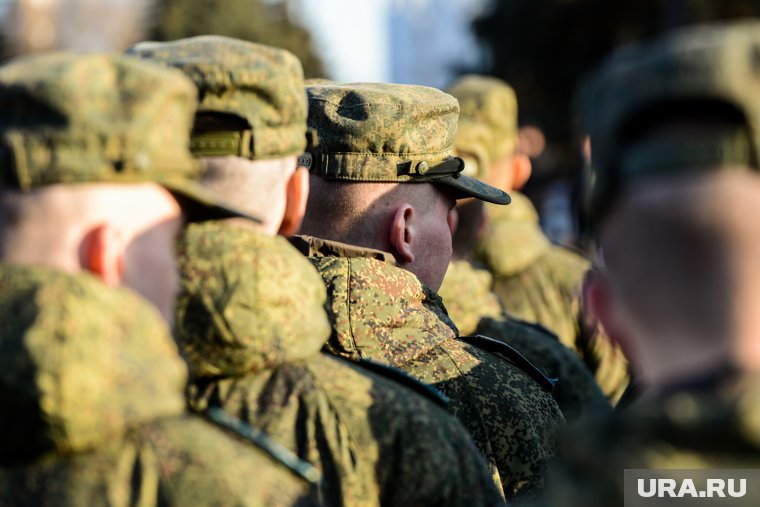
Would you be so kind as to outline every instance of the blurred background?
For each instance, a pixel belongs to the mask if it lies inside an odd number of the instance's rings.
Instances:
[[[57,49],[96,51],[120,51],[143,39],[167,40],[203,34],[219,34],[286,48],[301,58],[307,77],[323,77],[339,81],[378,81],[420,84],[444,88],[458,75],[467,72],[490,74],[506,80],[516,89],[520,103],[521,148],[533,158],[534,175],[525,191],[540,211],[543,228],[554,241],[574,245],[580,240],[576,204],[583,163],[583,144],[573,100],[579,83],[612,49],[689,24],[741,17],[760,16],[760,0],[253,0],[0,0],[0,55],[4,59],[27,53]]]

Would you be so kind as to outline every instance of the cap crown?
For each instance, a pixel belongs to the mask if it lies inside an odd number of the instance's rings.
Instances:
[[[218,113],[234,115],[245,120],[250,128],[250,136],[240,137],[236,153],[233,139],[225,139],[194,132],[193,150],[197,155],[236,154],[253,159],[272,158],[301,154],[306,146],[306,124],[307,106],[302,67],[297,57],[285,50],[221,36],[200,36],[169,42],[143,42],[130,49],[129,53],[179,69],[192,79],[199,91],[198,113]]]
[[[518,136],[518,117],[517,100],[514,90],[505,82],[497,78],[475,75],[466,75],[454,82],[447,92],[459,100],[460,110],[459,132],[456,141],[456,148],[476,154],[480,151],[484,151],[492,163],[515,150]],[[488,136],[484,139],[484,132]]]
[[[313,156],[312,169],[325,178],[361,181],[410,181],[423,178],[435,167],[451,159],[459,109],[456,99],[436,89],[421,86],[373,83],[355,83],[347,84],[327,83],[308,87],[309,109],[308,126],[317,130],[320,145],[310,151]]]
[[[53,53],[18,59],[0,68],[0,184],[13,188],[27,189],[58,183],[166,181],[195,179],[200,169],[188,150],[190,130],[195,106],[196,92],[191,82],[180,73],[126,57],[103,55],[78,55],[66,53]]]

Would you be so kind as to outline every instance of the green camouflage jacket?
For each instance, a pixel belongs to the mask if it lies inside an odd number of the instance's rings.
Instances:
[[[618,347],[614,345],[598,326],[589,324],[581,313],[581,287],[584,276],[590,266],[589,261],[568,249],[552,244],[541,230],[536,210],[525,195],[512,191],[512,203],[508,206],[487,205],[488,222],[480,244],[476,247],[475,256],[494,275],[493,289],[510,315],[519,319],[540,324],[556,334],[564,345],[577,352],[591,370],[604,393],[615,403],[628,385],[627,361]]]
[[[325,349],[339,356],[355,359],[369,359],[394,366],[439,389],[451,399],[451,409],[462,421],[488,460],[494,474],[500,481],[508,501],[541,489],[545,466],[555,455],[555,435],[565,421],[551,394],[551,381],[526,361],[515,361],[512,349],[499,342],[483,338],[458,339],[456,328],[449,318],[439,296],[422,284],[414,274],[395,266],[390,254],[301,236],[293,240],[318,269],[327,287],[330,311],[334,321],[334,330]]]
[[[0,505],[29,506],[135,505],[146,506],[224,505],[229,506],[315,505],[308,497],[309,484],[256,447],[241,444],[242,436],[196,416],[186,414],[183,392],[187,376],[186,368],[158,312],[128,290],[109,288],[90,275],[72,275],[41,268],[0,265]]]
[[[571,422],[582,416],[599,411],[610,411],[610,405],[589,370],[575,353],[560,343],[557,337],[540,326],[513,319],[503,312],[497,296],[490,290],[492,278],[488,271],[478,268],[467,261],[460,260],[451,262],[439,293],[450,315],[462,334],[479,334],[503,341],[517,350],[550,377],[557,379],[552,393],[567,420]]]
[[[651,399],[641,399],[626,409],[609,417],[595,419],[568,432],[562,439],[564,461],[553,469],[547,482],[547,489],[535,505],[539,506],[571,506],[606,507],[623,505],[623,478],[625,469],[760,469],[760,376],[754,375],[716,387],[693,390],[676,390]]]
[[[503,500],[482,457],[459,421],[446,412],[443,397],[416,381],[384,367],[354,364],[319,351],[330,334],[324,284],[309,262],[284,240],[219,222],[190,225],[182,241],[181,263],[183,279],[178,309],[178,335],[194,377],[189,393],[191,405],[200,411],[215,405],[257,428],[323,472],[326,498],[334,505],[359,506],[388,505],[399,506],[446,505],[459,506],[503,504]]]

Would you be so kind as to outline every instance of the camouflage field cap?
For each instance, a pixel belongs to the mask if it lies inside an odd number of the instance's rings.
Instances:
[[[614,54],[587,84],[581,96],[585,120],[592,142],[592,185],[588,206],[593,213],[607,205],[622,186],[645,177],[724,166],[750,165],[757,168],[760,146],[760,21],[741,21],[686,28],[649,43],[627,47]],[[734,121],[716,134],[715,130],[702,135],[698,132],[680,135],[676,133],[666,136],[636,136],[670,118],[726,116],[729,112]]]
[[[490,164],[515,151],[518,138],[518,117],[517,100],[514,90],[505,82],[497,78],[475,75],[465,75],[454,82],[447,92],[459,100],[460,110],[460,119],[455,145],[456,150],[475,154],[481,164]],[[480,176],[484,177],[487,173],[483,172]],[[483,155],[489,157],[484,160]]]
[[[309,149],[299,162],[324,179],[372,182],[438,183],[449,186],[468,196],[499,204],[506,204],[511,200],[506,193],[473,178],[463,175],[464,163],[461,158],[452,155],[459,108],[454,98],[436,89],[421,86],[371,83],[325,83],[307,87],[309,102],[309,126],[317,131],[320,144]]]
[[[195,106],[196,93],[191,82],[180,73],[128,57],[100,55],[77,55],[69,53],[54,53],[18,59],[0,68],[0,186],[24,190],[48,185],[103,182],[120,183],[154,182],[163,185],[177,197],[191,220],[237,216],[252,218],[244,213],[228,208],[197,184],[201,167],[188,150],[190,132]]]
[[[233,155],[253,159],[275,158],[302,154],[307,144],[306,116],[307,104],[301,63],[294,55],[285,50],[220,36],[201,36],[169,42],[143,42],[129,49],[128,53],[180,69],[193,80],[199,90],[198,114],[209,113],[236,116],[248,125],[235,129],[197,129],[193,132],[191,148],[195,156],[218,156]]]

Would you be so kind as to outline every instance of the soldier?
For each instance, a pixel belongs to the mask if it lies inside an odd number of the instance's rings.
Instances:
[[[586,259],[566,248],[551,244],[541,229],[536,211],[526,196],[518,192],[531,176],[531,164],[528,158],[517,151],[518,134],[517,98],[512,88],[497,78],[468,75],[456,81],[448,91],[460,101],[461,115],[455,145],[457,152],[464,155],[466,160],[474,162],[474,174],[495,186],[510,193],[514,201],[507,207],[467,204],[468,210],[463,210],[463,215],[473,215],[471,228],[483,229],[476,240],[475,257],[493,276],[492,290],[498,295],[507,312],[515,318],[538,323],[557,334],[563,344],[576,352],[590,368],[602,390],[615,403],[628,385],[627,363],[621,351],[583,317],[581,305],[581,287],[584,275],[590,265]],[[468,233],[466,227],[459,235]]]
[[[318,130],[319,146],[309,148],[302,161],[312,171],[311,192],[301,232],[311,235],[294,241],[312,259],[328,289],[328,303],[335,324],[326,350],[343,357],[372,360],[397,367],[439,389],[451,399],[452,410],[463,422],[487,458],[509,501],[540,488],[544,466],[553,457],[555,432],[564,420],[550,394],[552,382],[506,344],[480,337],[460,338],[437,293],[451,257],[451,230],[456,224],[455,202],[458,197],[472,196],[503,204],[509,201],[505,193],[461,174],[463,162],[451,154],[458,113],[457,100],[437,90],[425,87],[382,84],[324,84],[309,87],[309,126]]]
[[[218,406],[267,434],[323,471],[327,499],[335,506],[386,505],[498,505],[503,501],[477,448],[457,419],[446,413],[445,399],[422,384],[379,366],[359,365],[319,352],[330,334],[324,285],[312,265],[278,234],[291,234],[301,223],[308,195],[308,172],[297,164],[297,156],[305,150],[307,105],[300,62],[287,51],[222,37],[199,37],[166,43],[140,43],[131,52],[180,69],[195,81],[201,96],[191,142],[195,155],[202,157],[206,167],[203,182],[210,190],[262,218],[262,223],[210,222],[189,227],[182,240],[182,285],[177,314],[178,336],[193,377],[188,399],[196,411]]]
[[[671,34],[651,43],[621,50],[599,72],[584,97],[592,145],[595,182],[590,196],[605,266],[589,289],[592,305],[612,338],[623,344],[638,377],[648,389],[643,398],[619,415],[591,426],[592,442],[577,435],[567,441],[568,462],[556,475],[544,505],[622,505],[624,468],[757,468],[760,463],[758,440],[758,372],[760,368],[760,327],[756,305],[760,295],[760,275],[757,260],[760,255],[760,187],[757,89],[760,82],[757,71],[760,23],[752,21],[694,27]]]
[[[128,58],[94,55],[51,54],[14,61],[0,70],[0,396],[0,504],[26,506],[55,505],[288,505],[312,503],[306,495],[310,485],[261,449],[240,444],[247,439],[243,426],[234,431],[185,412],[183,389],[188,375],[165,322],[172,317],[177,278],[173,247],[184,218],[247,216],[221,207],[197,186],[198,166],[187,149],[196,93],[191,82],[180,73]]]
[[[457,200],[457,214],[459,218],[453,238],[453,256],[439,293],[451,317],[461,333],[466,335],[479,333],[502,341],[514,347],[528,359],[558,381],[554,388],[553,395],[566,419],[571,422],[589,412],[610,411],[610,405],[585,364],[574,352],[560,343],[556,336],[541,326],[517,320],[506,314],[498,297],[492,290],[493,275],[473,260],[472,255],[486,219],[483,201],[471,198]],[[458,153],[465,156],[465,173],[489,181],[487,146],[506,142],[514,146],[517,134],[516,128],[502,132],[481,119],[460,117],[455,144]],[[488,114],[499,115],[498,121],[516,126],[517,122],[512,89],[497,79],[471,76],[463,79],[460,87],[470,91],[468,98],[472,102],[479,98],[482,117]],[[520,237],[513,237],[503,255],[512,255],[522,248]],[[530,168],[530,162],[525,156],[515,156],[514,168]],[[539,231],[538,224],[533,224],[530,229]],[[475,106],[469,102],[470,114]],[[518,176],[519,170],[514,170],[514,177]]]

